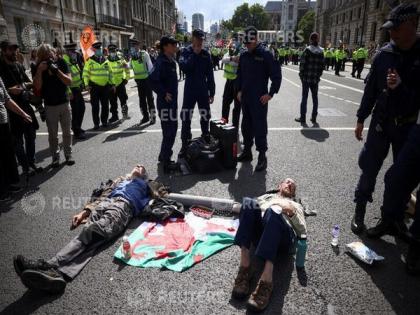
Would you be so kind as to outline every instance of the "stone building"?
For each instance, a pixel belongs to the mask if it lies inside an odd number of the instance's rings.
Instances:
[[[354,49],[357,46],[363,45],[368,48],[373,48],[378,46],[389,40],[387,32],[380,31],[380,27],[384,22],[390,10],[387,0],[318,0],[316,8],[316,17],[315,30],[320,33],[322,46],[337,46],[340,40],[350,49]],[[420,5],[420,1],[408,1],[403,2],[411,2]]]
[[[135,36],[146,45],[149,46],[153,45],[163,35],[173,33],[176,24],[175,5],[175,0],[132,0],[132,17]]]
[[[280,30],[282,13],[282,1],[268,1],[265,6],[264,9],[269,18],[269,22],[268,29],[271,30]]]
[[[313,8],[313,1],[299,0],[283,0],[282,3],[280,30],[287,31],[294,31],[296,28],[300,20],[307,12]]]

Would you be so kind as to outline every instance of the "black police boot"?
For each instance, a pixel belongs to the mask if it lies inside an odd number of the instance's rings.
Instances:
[[[155,114],[151,114],[150,120],[149,124],[152,125],[154,125],[156,122],[156,115]]]
[[[311,122],[314,124],[318,123],[317,122],[317,116],[315,116],[313,115],[311,119]]]
[[[351,222],[351,229],[353,233],[358,234],[362,233],[365,229],[366,227],[364,223],[364,219],[366,211],[366,203],[357,203],[356,206],[354,215]]]
[[[168,160],[168,161],[163,162],[163,169],[165,174],[169,174],[173,172],[180,171],[180,165],[177,163],[173,161]]]
[[[378,221],[378,222],[376,226],[367,230],[367,236],[370,238],[379,238],[383,236],[384,235],[393,235],[401,237],[403,240],[407,240],[408,236],[408,231],[407,227],[403,221],[393,221],[382,218]]]
[[[245,148],[241,154],[237,157],[237,161],[240,162],[249,162],[253,160],[252,152],[251,149],[249,149]]]
[[[180,151],[178,155],[178,158],[185,158],[186,156],[187,149],[187,145],[185,144],[183,144]]]
[[[258,158],[258,162],[257,165],[255,169],[256,172],[260,172],[264,170],[266,170],[267,166],[267,159],[265,153],[260,153]]]
[[[114,115],[109,119],[108,123],[111,124],[118,121],[119,119],[118,115]]]
[[[140,122],[140,125],[144,124],[148,122],[149,122],[150,118],[148,116],[144,116]]]
[[[299,117],[294,119],[296,120],[295,121],[302,124],[306,124],[306,119],[303,117]]]
[[[406,268],[407,272],[411,275],[416,275],[420,274],[420,240],[412,239],[411,239],[406,258]]]

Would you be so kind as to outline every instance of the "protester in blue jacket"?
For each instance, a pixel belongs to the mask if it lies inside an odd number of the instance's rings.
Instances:
[[[256,148],[259,153],[258,162],[255,171],[262,171],[266,169],[267,165],[266,150],[267,152],[267,121],[268,103],[279,90],[282,78],[280,67],[275,62],[273,55],[258,42],[257,35],[257,29],[253,26],[246,28],[244,42],[248,51],[241,54],[239,61],[237,83],[238,99],[242,104],[243,114],[243,118],[241,127],[244,140],[244,150],[237,160],[241,162],[252,161],[252,154],[251,150],[255,137]],[[270,89],[268,91],[268,79],[272,81]]]
[[[160,118],[163,137],[158,161],[163,163],[163,169],[166,174],[179,169],[179,165],[170,159],[173,153],[172,149],[175,142],[178,125],[177,114],[178,105],[177,101],[178,95],[178,82],[175,57],[178,43],[173,36],[163,36],[160,41],[160,47],[161,51],[157,59],[152,72],[149,77],[150,84],[153,90],[157,95],[157,104],[158,114]]]
[[[181,135],[182,141],[182,147],[180,155],[184,155],[188,141],[192,138],[191,129],[191,120],[193,115],[195,104],[198,103],[201,119],[200,119],[202,134],[207,141],[209,140],[209,122],[211,117],[210,106],[214,101],[215,89],[214,75],[212,63],[210,55],[207,51],[203,49],[203,44],[205,36],[203,31],[198,29],[193,31],[192,38],[192,45],[182,51],[179,63],[180,68],[186,75],[186,79],[184,91],[184,98],[181,115],[182,125]]]

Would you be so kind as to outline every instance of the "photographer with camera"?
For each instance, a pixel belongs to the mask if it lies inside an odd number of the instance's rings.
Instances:
[[[36,166],[35,161],[35,148],[36,130],[40,127],[35,116],[34,111],[30,103],[33,99],[32,84],[25,72],[24,67],[17,60],[17,51],[18,45],[8,41],[4,41],[0,43],[2,55],[0,62],[0,74],[8,93],[12,99],[25,113],[31,117],[31,122],[26,121],[23,117],[10,110],[8,111],[11,131],[15,147],[14,150],[19,163],[21,165],[24,175],[31,176],[37,172],[41,172],[42,168]]]
[[[64,153],[67,165],[71,165],[76,164],[72,158],[71,117],[71,109],[68,98],[68,87],[72,82],[72,78],[66,63],[62,58],[58,58],[54,49],[48,44],[43,44],[38,47],[37,54],[37,64],[35,73],[33,73],[35,90],[44,100],[46,116],[46,120],[49,136],[49,144],[52,157],[52,167],[58,167],[60,164],[60,151],[58,137],[58,125],[60,122],[63,138],[63,145]]]

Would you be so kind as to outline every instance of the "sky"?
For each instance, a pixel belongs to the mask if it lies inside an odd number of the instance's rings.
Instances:
[[[268,0],[175,0],[176,6],[185,15],[188,22],[189,31],[191,31],[191,26],[192,14],[199,12],[204,15],[204,25],[205,31],[209,31],[210,25],[219,20],[224,19],[230,19],[232,16],[236,7],[246,2],[250,5],[258,3],[264,6]]]

